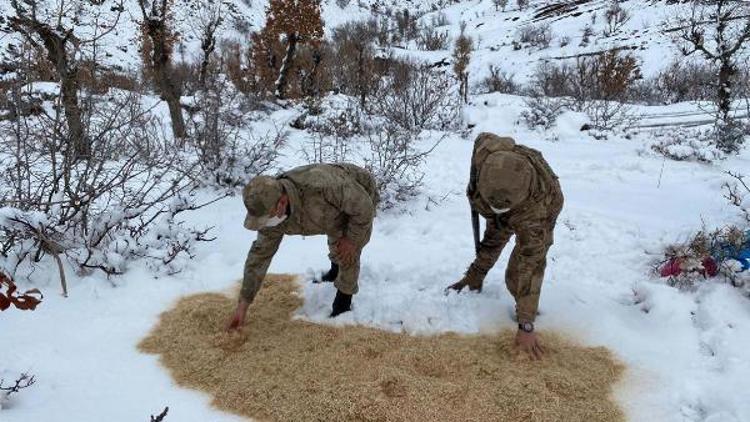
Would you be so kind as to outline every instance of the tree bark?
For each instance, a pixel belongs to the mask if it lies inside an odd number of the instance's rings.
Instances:
[[[82,120],[82,112],[78,101],[79,81],[79,74],[77,66],[70,63],[66,46],[71,40],[71,34],[61,35],[46,25],[31,19],[19,16],[13,19],[12,25],[29,38],[29,33],[34,33],[41,38],[43,44],[47,54],[47,58],[54,66],[60,81],[60,94],[63,106],[66,123],[68,127],[68,134],[67,153],[69,158],[74,162],[91,156],[91,146],[85,135]]]
[[[167,44],[167,34],[164,23],[159,20],[152,20],[147,23],[148,27],[147,31],[152,43],[152,68],[156,86],[162,99],[167,103],[169,109],[173,132],[173,136],[178,139],[185,139],[187,136],[182,109],[180,102],[181,93],[181,89],[174,79],[174,73],[171,64],[169,48]]]
[[[288,42],[286,53],[281,65],[278,78],[275,84],[276,88],[275,96],[279,99],[284,99],[287,82],[288,73],[292,65],[293,59],[298,41],[296,32],[287,34]]]

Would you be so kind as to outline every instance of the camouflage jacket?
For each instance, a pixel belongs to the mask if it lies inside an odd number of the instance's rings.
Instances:
[[[351,164],[316,164],[299,167],[278,176],[290,201],[290,212],[288,218],[278,226],[261,229],[249,252],[245,265],[241,297],[251,302],[261,285],[272,259],[279,247],[284,235],[319,235],[323,234],[336,238],[346,236],[361,248],[368,242],[379,199],[375,181],[369,172]]]
[[[484,163],[491,154],[512,152],[524,157],[531,163],[533,171],[528,175],[531,180],[530,187],[524,187],[520,189],[528,189],[527,199],[502,216],[503,225],[515,230],[526,222],[546,219],[549,215],[548,198],[562,195],[557,176],[542,156],[539,151],[525,146],[516,144],[512,138],[495,136],[490,134],[483,134],[477,139],[472,158],[472,164],[480,173]],[[470,185],[467,190],[467,195],[472,207],[486,219],[496,219],[496,215],[489,206],[479,194],[479,190],[475,188],[473,192]],[[510,172],[509,177],[518,177]]]

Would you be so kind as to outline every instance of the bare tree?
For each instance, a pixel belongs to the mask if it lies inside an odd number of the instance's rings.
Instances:
[[[468,77],[469,75],[468,68],[471,58],[471,54],[473,50],[472,39],[465,34],[466,24],[462,21],[460,34],[455,42],[453,54],[453,70],[459,82],[459,91],[464,103],[468,103]]]
[[[205,87],[209,64],[216,47],[216,38],[217,32],[225,21],[224,13],[225,15],[224,4],[220,1],[206,0],[202,0],[198,7],[196,18],[194,22],[194,27],[201,43],[200,47],[202,52],[199,74],[199,87],[203,90]]]
[[[179,83],[175,79],[175,75],[172,64],[172,56],[175,40],[175,35],[170,26],[173,17],[171,9],[173,3],[169,0],[138,0],[143,20],[141,24],[144,37],[144,43],[149,42],[145,47],[147,61],[146,65],[149,69],[161,98],[167,103],[170,112],[173,134],[176,139],[184,139],[187,135],[180,100],[182,89]],[[184,141],[179,144],[184,146]]]
[[[10,30],[19,34],[35,47],[46,52],[46,58],[52,64],[60,81],[60,92],[67,126],[68,140],[66,147],[68,154],[74,161],[89,157],[91,153],[90,143],[84,130],[81,106],[79,99],[80,82],[79,65],[81,51],[88,46],[93,45],[95,55],[97,41],[106,36],[117,26],[120,16],[124,9],[121,1],[110,2],[104,1],[82,5],[74,2],[49,4],[44,0],[11,0],[10,4],[14,13],[8,20]],[[77,35],[75,30],[79,27],[87,27],[93,30],[94,35],[84,38]],[[110,13],[107,20],[102,18],[102,9]]]
[[[731,103],[733,94],[732,84],[733,76],[738,72],[738,61],[750,37],[750,6],[747,2],[735,0],[693,0],[689,14],[678,17],[674,22],[678,28],[677,35],[683,54],[687,56],[698,53],[707,61],[718,66],[716,100],[719,141],[717,146],[725,152],[737,151],[742,140],[742,136],[737,136],[735,123],[731,115]]]

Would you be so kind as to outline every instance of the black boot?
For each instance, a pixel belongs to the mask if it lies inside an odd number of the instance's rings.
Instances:
[[[335,317],[342,313],[347,312],[351,310],[351,305],[352,295],[345,294],[338,290],[332,306],[332,312],[330,317]]]
[[[333,262],[331,262],[331,266],[328,272],[322,275],[321,280],[323,282],[331,282],[335,281],[338,275],[339,271],[339,265]]]

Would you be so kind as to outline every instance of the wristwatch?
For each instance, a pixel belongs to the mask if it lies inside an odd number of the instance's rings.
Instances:
[[[534,324],[531,322],[523,322],[518,324],[518,329],[527,333],[532,333],[534,330]]]

